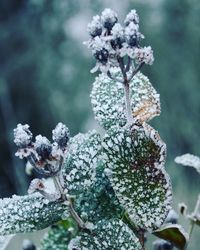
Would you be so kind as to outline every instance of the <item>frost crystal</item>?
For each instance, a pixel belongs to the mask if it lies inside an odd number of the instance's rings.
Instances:
[[[199,174],[200,174],[200,158],[197,156],[187,153],[188,154],[185,154],[181,156],[176,157],[175,160],[176,163],[186,166],[194,167]]]
[[[69,140],[70,135],[69,133],[69,129],[62,123],[58,123],[56,127],[52,132],[52,138],[61,148],[65,148],[66,147]]]
[[[143,63],[151,65],[153,64],[154,59],[153,55],[153,51],[151,47],[149,45],[148,47],[140,48],[135,48],[134,53],[134,58],[136,59],[136,63]]]

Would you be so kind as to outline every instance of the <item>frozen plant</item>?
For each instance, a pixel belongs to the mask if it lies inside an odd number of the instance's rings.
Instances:
[[[43,176],[53,180],[55,188],[49,188],[46,179],[36,179],[32,180],[26,196],[14,196],[0,201],[0,235],[6,235],[43,229],[49,227],[48,231],[41,243],[40,249],[72,250],[108,250],[112,249],[121,250],[144,250],[147,231],[164,240],[166,245],[183,249],[187,246],[187,235],[179,225],[171,210],[172,191],[169,177],[165,170],[166,146],[155,129],[148,124],[149,120],[160,114],[160,99],[158,94],[147,77],[140,72],[143,65],[153,63],[153,52],[150,46],[141,48],[140,42],[144,37],[139,30],[139,18],[137,13],[134,9],[127,15],[124,21],[124,25],[120,25],[117,14],[113,10],[105,9],[100,16],[95,16],[88,26],[88,30],[90,37],[86,43],[91,50],[96,60],[95,70],[101,70],[94,83],[91,95],[91,101],[95,117],[105,130],[105,135],[101,137],[96,130],[70,137],[68,128],[60,122],[53,131],[51,141],[42,135],[37,135],[34,140],[28,125],[19,124],[14,131],[14,141],[18,148],[16,156],[26,159],[29,173],[32,168]],[[167,216],[172,216],[166,221]]]

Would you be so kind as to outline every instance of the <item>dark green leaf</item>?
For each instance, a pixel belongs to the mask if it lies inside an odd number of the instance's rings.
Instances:
[[[183,250],[186,248],[188,241],[188,235],[185,231],[180,225],[176,224],[167,224],[163,226],[158,230],[153,233],[158,237],[171,242],[172,244],[178,248],[178,249]]]
[[[113,188],[121,204],[127,211],[134,224],[140,227],[151,231],[159,228],[164,221],[168,213],[171,206],[171,199],[172,195],[171,190],[170,180],[164,168],[166,150],[166,146],[161,140],[157,132],[147,124],[135,125],[130,128],[125,128],[113,127],[108,132],[104,139],[103,145],[105,154],[104,155],[106,166],[107,166],[106,173],[110,180]]]

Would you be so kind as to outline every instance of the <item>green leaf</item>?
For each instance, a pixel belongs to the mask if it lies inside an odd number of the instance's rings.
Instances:
[[[72,220],[68,219],[70,220],[62,221],[52,226],[49,230],[45,235],[41,242],[40,250],[50,250],[48,249],[55,250],[65,250],[69,249],[67,247],[70,241],[76,234],[76,230],[75,226],[72,221]]]
[[[85,191],[95,182],[96,178],[96,167],[98,159],[98,155],[101,149],[101,140],[100,136],[97,132],[93,130],[85,134],[79,134],[70,140],[69,151],[68,157],[65,162],[65,167],[64,171],[66,186],[70,195],[75,195],[79,194]]]
[[[108,178],[105,174],[104,171],[104,165],[99,163],[99,164],[96,171],[96,181],[90,188],[90,189],[83,193],[79,194],[74,201],[74,203],[75,209],[78,213],[85,221],[89,221],[93,223],[97,223],[99,220],[106,219],[110,219],[114,217],[121,218],[123,210],[116,196]]]
[[[106,74],[100,74],[96,79],[93,85],[93,88],[91,94],[91,100],[95,117],[104,128],[107,129],[114,125],[118,125],[123,126],[126,122],[126,118],[124,93],[124,89],[123,84],[110,79]],[[130,84],[130,90],[131,104],[133,115],[137,117],[141,122],[147,121],[160,114],[160,101],[159,96],[149,81],[149,79],[141,73],[137,73],[134,77]],[[112,70],[114,71],[111,73],[117,77],[121,76],[120,70],[116,68]]]
[[[28,232],[43,229],[56,222],[60,220],[63,214],[67,209],[66,205],[62,203],[57,201],[55,202],[51,202],[39,194],[37,193],[32,195],[22,196],[17,196],[15,195],[11,198],[5,198],[0,200],[0,235],[6,235],[15,233]]]
[[[171,243],[179,249],[182,250],[186,249],[186,248],[188,241],[189,237],[187,233],[185,231],[180,225],[176,224],[167,224],[163,226],[158,230],[153,233],[158,237],[171,242]]]
[[[84,232],[80,233],[76,238],[72,239],[68,247],[69,250],[75,249],[78,250],[85,250],[83,249],[92,250],[108,250],[112,249],[129,250],[141,250],[142,248],[137,237],[134,234],[130,228],[120,220],[114,219],[110,220],[103,220],[98,222],[92,232],[87,232],[89,233]]]
[[[166,146],[161,140],[157,132],[147,124],[135,125],[126,128],[112,127],[105,136],[103,144],[105,163],[107,167],[105,171],[110,180],[112,186],[122,206],[125,208],[134,224],[141,228],[151,231],[159,228],[164,221],[171,207],[171,197],[172,197],[170,180],[164,168],[166,152]]]

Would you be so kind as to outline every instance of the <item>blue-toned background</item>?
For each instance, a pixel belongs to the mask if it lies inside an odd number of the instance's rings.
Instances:
[[[72,135],[98,126],[93,118],[89,95],[95,75],[88,73],[94,64],[91,54],[81,43],[88,38],[86,28],[93,15],[99,13],[106,7],[112,8],[119,13],[120,18],[124,18],[127,12],[134,8],[139,12],[141,31],[146,36],[145,45],[151,45],[154,50],[155,62],[152,67],[146,66],[142,70],[150,79],[154,86],[161,95],[162,111],[161,116],[154,119],[152,123],[168,146],[168,157],[166,167],[172,179],[174,194],[174,208],[177,209],[177,204],[182,201],[188,204],[189,209],[193,209],[200,186],[200,176],[192,169],[175,165],[173,161],[175,156],[189,152],[200,156],[200,13],[200,4],[199,0],[115,0],[108,1],[103,0],[0,0],[0,7],[0,197],[7,197],[14,193],[25,194],[31,178],[26,176],[24,172],[24,162],[19,161],[14,155],[16,149],[14,145],[12,131],[18,123],[28,123],[35,134],[42,134],[51,137],[51,131],[59,121],[64,122],[70,129]],[[197,238],[194,233],[194,242],[189,249],[197,250]]]

